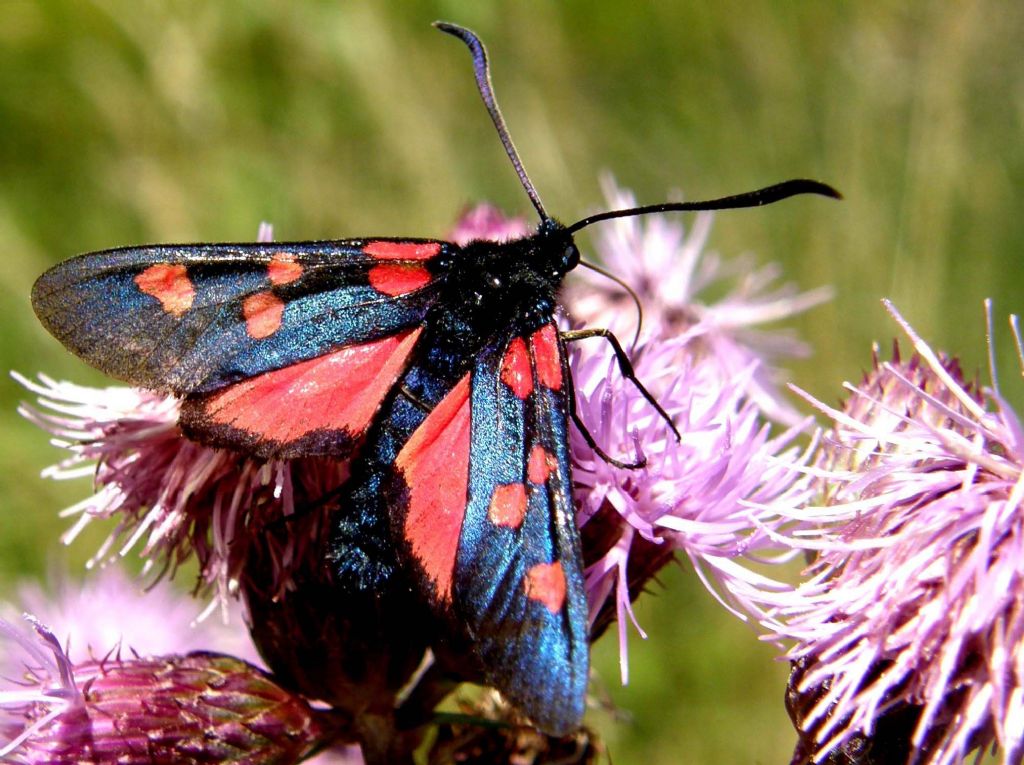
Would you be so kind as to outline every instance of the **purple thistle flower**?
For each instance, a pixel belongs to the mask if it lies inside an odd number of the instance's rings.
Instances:
[[[116,518],[117,523],[89,564],[90,568],[112,556],[125,556],[137,545],[148,570],[162,577],[194,553],[198,558],[202,581],[218,595],[209,605],[227,609],[230,598],[236,598],[255,544],[263,569],[260,585],[273,598],[290,587],[295,567],[302,567],[325,532],[324,513],[296,511],[340,486],[348,475],[348,463],[325,459],[263,460],[201,445],[184,438],[177,424],[181,402],[172,396],[130,387],[90,388],[41,376],[37,384],[14,372],[12,376],[38,397],[38,406],[22,405],[18,412],[54,436],[53,443],[72,454],[42,474],[56,480],[94,476],[95,494],[62,512],[62,516],[78,518],[61,539],[67,545],[93,520]],[[273,241],[273,226],[264,221],[257,232],[260,243]],[[263,535],[264,530],[286,520],[290,529],[287,535]]]
[[[768,417],[791,426],[803,419],[778,391],[776,361],[789,357],[805,357],[809,348],[786,329],[760,330],[760,326],[798,314],[832,298],[832,289],[825,287],[801,293],[791,284],[773,286],[781,274],[776,264],[756,268],[750,257],[727,259],[705,249],[714,214],[701,211],[688,231],[676,220],[668,216],[624,217],[599,227],[594,248],[601,265],[637,292],[643,307],[645,331],[685,341],[686,354],[698,353],[720,366],[723,380],[738,376],[745,378],[745,391]],[[573,318],[590,326],[608,327],[625,339],[635,333],[637,314],[626,291],[604,275],[582,268],[573,272],[567,296]],[[617,187],[610,176],[603,177],[602,184],[609,209],[633,208],[637,203],[633,194]],[[707,293],[723,295],[712,302]]]
[[[723,380],[720,366],[684,352],[690,339],[658,340],[652,335],[633,354],[634,371],[673,419],[682,436],[679,441],[630,381],[618,377],[613,360],[603,353],[573,354],[571,361],[579,413],[605,451],[626,460],[646,457],[646,467],[629,471],[610,464],[591,451],[577,431],[571,438],[578,513],[584,548],[586,583],[595,635],[603,631],[614,617],[619,623],[620,658],[626,680],[626,622],[632,618],[630,603],[657,571],[680,554],[688,558],[709,591],[736,616],[755,609],[761,589],[778,590],[785,586],[752,571],[747,563],[785,562],[795,553],[782,549],[769,530],[782,522],[772,504],[798,502],[809,492],[799,468],[808,455],[792,444],[801,429],[793,427],[774,437],[746,390],[750,374]]]
[[[36,640],[4,621],[0,621],[0,634],[16,642],[26,654],[22,681],[0,692],[0,757],[16,763],[141,765],[156,762],[195,763],[208,762],[274,764],[295,763],[337,736],[340,722],[330,712],[316,711],[303,700],[279,687],[261,670],[232,656],[203,652],[154,658],[108,656],[103,659],[72,663],[50,631],[32,619]]]
[[[802,738],[797,759],[821,761],[835,753],[875,746],[888,762],[911,761],[925,765],[949,765],[996,743],[1002,750],[1002,762],[1019,762],[1024,754],[1024,534],[1024,435],[1018,417],[995,390],[979,389],[963,379],[956,361],[935,353],[889,303],[885,303],[917,351],[909,360],[878,361],[859,386],[849,386],[850,396],[841,412],[807,396],[809,401],[835,421],[814,468],[821,475],[820,506],[805,506],[793,513],[791,541],[816,555],[804,585],[777,600],[777,612],[766,623],[775,639],[790,641],[795,669],[790,686],[790,708]]]
[[[498,208],[489,204],[478,204],[467,209],[461,214],[448,236],[449,240],[461,246],[465,245],[472,241],[479,240],[502,242],[526,236],[531,232],[525,217],[508,217]]]
[[[306,559],[308,548],[324,534],[322,513],[296,513],[296,508],[335,489],[347,476],[347,464],[328,460],[263,461],[226,450],[210,448],[185,439],[177,426],[178,402],[172,397],[144,390],[121,387],[96,389],[55,381],[41,374],[37,384],[15,373],[14,378],[38,396],[38,407],[23,405],[18,411],[54,436],[54,443],[70,451],[70,456],[43,472],[45,477],[64,479],[93,475],[97,493],[61,513],[77,520],[61,540],[69,544],[93,519],[116,519],[116,525],[89,566],[115,555],[124,556],[138,545],[149,569],[161,575],[195,553],[203,581],[215,588],[223,604],[237,591],[251,545],[261,541],[260,530],[289,517],[290,534],[278,537],[280,544],[267,559],[274,567],[274,586],[279,592],[288,586],[292,569]]]
[[[575,345],[569,352],[579,412],[605,451],[624,460],[647,459],[644,469],[623,471],[594,454],[575,430],[571,436],[575,484],[594,634],[600,634],[614,617],[619,623],[621,665],[626,679],[626,625],[631,601],[660,568],[680,554],[688,557],[708,590],[736,616],[759,615],[764,596],[788,589],[787,585],[751,570],[750,563],[782,563],[796,554],[780,545],[773,532],[784,522],[773,506],[805,501],[810,492],[802,467],[811,454],[793,443],[807,423],[776,391],[769,363],[775,357],[805,353],[805,347],[785,332],[757,332],[750,327],[793,315],[829,298],[829,289],[799,294],[790,285],[767,291],[779,272],[771,266],[753,272],[748,259],[729,261],[703,250],[712,216],[700,213],[688,236],[681,224],[661,216],[616,219],[600,227],[596,250],[604,266],[635,290],[644,310],[644,329],[631,355],[636,375],[671,416],[682,437],[678,440],[633,384],[619,376],[613,359],[592,341],[584,351]],[[605,276],[578,269],[586,284],[569,288],[566,301],[572,318],[625,333],[634,331],[636,314],[625,292]],[[612,209],[636,206],[632,195],[617,189],[609,178],[603,181],[608,204]],[[700,302],[700,293],[736,280],[719,303]],[[789,423],[789,429],[773,435],[765,416]]]
[[[111,565],[83,583],[61,577],[49,596],[37,584],[20,587],[20,607],[33,612],[34,637],[0,618],[0,633],[21,648],[21,657],[13,650],[0,651],[0,676],[8,679],[0,691],[0,760],[16,762],[87,762],[86,736],[104,739],[92,762],[131,754],[131,741],[161,731],[160,740],[182,752],[173,761],[186,763],[185,751],[204,704],[225,713],[221,721],[204,729],[202,745],[192,753],[204,762],[244,740],[237,728],[228,725],[236,711],[235,725],[250,726],[244,715],[254,714],[253,748],[237,750],[251,761],[296,762],[304,737],[322,728],[322,736],[306,741],[306,750],[325,744],[339,731],[343,719],[308,710],[303,699],[283,692],[256,665],[255,650],[237,619],[230,625],[215,619],[195,623],[195,602],[165,582],[141,592],[137,581]],[[349,746],[333,745],[307,762],[323,765],[355,765],[362,760]],[[235,687],[233,695],[222,697],[226,683]],[[174,685],[175,676],[188,686]],[[108,728],[117,725],[116,736]]]
[[[18,587],[17,605],[10,604],[2,611],[8,621],[15,621],[20,613],[30,613],[62,642],[65,652],[71,661],[80,662],[103,656],[116,649],[139,655],[184,654],[192,651],[216,649],[257,665],[259,660],[242,622],[238,607],[233,608],[227,618],[210,618],[196,620],[196,601],[165,580],[144,589],[140,580],[129,576],[119,565],[109,565],[80,581],[65,575],[51,576],[50,586],[45,588],[35,581]],[[13,676],[18,668],[6,663],[10,656],[0,655],[0,675]]]

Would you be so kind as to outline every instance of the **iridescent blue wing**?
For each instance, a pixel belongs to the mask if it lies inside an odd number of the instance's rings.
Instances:
[[[332,242],[170,245],[118,249],[81,256],[58,265],[39,278],[32,291],[33,306],[45,327],[70,350],[104,372],[133,384],[185,396],[181,423],[191,437],[207,443],[241,449],[265,456],[346,455],[355,447],[386,394],[409,362],[427,309],[437,298],[438,277],[431,264],[455,246],[436,241],[375,239]]]
[[[549,322],[530,334],[490,347],[473,371],[469,500],[460,540],[453,592],[453,613],[476,639],[476,648],[486,669],[485,682],[498,688],[547,731],[560,735],[577,728],[582,717],[589,669],[587,606],[581,567],[582,559],[572,500],[567,431],[569,379],[565,354],[555,325]]]
[[[581,566],[581,553],[571,498],[571,477],[567,443],[568,379],[564,352],[554,323],[545,324],[536,330],[493,342],[476,360],[472,370],[434,408],[398,454],[395,464],[404,485],[394,496],[406,499],[399,532],[419,583],[438,615],[443,633],[434,648],[439,658],[469,678],[496,687],[548,733],[564,734],[577,727],[583,714],[589,664],[587,609]]]

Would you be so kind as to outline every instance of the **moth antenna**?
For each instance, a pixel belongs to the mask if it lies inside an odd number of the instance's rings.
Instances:
[[[625,290],[629,295],[635,306],[637,314],[637,326],[630,346],[630,350],[634,349],[638,341],[642,329],[643,317],[643,313],[642,304],[637,294],[628,283],[611,272],[597,265],[581,259],[579,265],[594,271],[608,278],[613,281]]]
[[[495,98],[491,81],[489,64],[485,47],[476,34],[468,29],[448,22],[436,21],[433,25],[438,29],[459,38],[469,49],[472,55],[475,75],[479,92],[507,154],[511,161],[519,177],[521,183],[542,220],[546,222],[551,220],[544,207],[537,192],[527,174],[507,129],[506,125]]]
[[[829,185],[816,181],[805,179],[794,179],[753,191],[706,201],[673,203],[667,203],[603,212],[585,218],[567,227],[566,231],[570,234],[600,221],[617,218],[676,211],[696,211],[745,208],[756,207],[774,203],[793,196],[805,194],[814,194],[842,200],[842,195]]]

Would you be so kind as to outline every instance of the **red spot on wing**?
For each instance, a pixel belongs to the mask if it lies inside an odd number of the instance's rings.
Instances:
[[[142,292],[155,298],[160,302],[163,310],[177,317],[181,317],[192,307],[195,296],[194,286],[188,276],[186,268],[183,264],[160,263],[150,266],[134,277],[134,281]]]
[[[521,483],[498,485],[494,490],[488,510],[488,519],[495,525],[517,528],[521,525],[527,509],[527,495],[525,486]]]
[[[354,437],[365,432],[391,386],[404,369],[421,330],[417,329],[366,343],[348,345],[328,354],[249,378],[210,395],[202,404],[205,425],[224,425],[247,432],[262,440],[287,444],[315,431],[343,430]]]
[[[395,464],[402,474],[409,491],[409,501],[404,523],[404,536],[425,574],[435,585],[439,599],[450,602],[456,555],[467,502],[470,442],[470,378],[467,374],[441,401],[415,431],[398,454]]]
[[[552,324],[546,324],[534,333],[531,337],[531,346],[536,366],[537,374],[540,384],[552,390],[559,390],[563,384],[562,375],[561,352],[556,327]]]
[[[371,286],[379,292],[391,296],[403,295],[421,288],[429,283],[432,279],[430,273],[422,265],[394,263],[387,263],[375,266],[370,270],[368,276]]]
[[[524,582],[525,592],[528,598],[540,602],[553,614],[557,614],[563,607],[566,595],[566,581],[563,568],[559,560],[549,564],[543,563],[534,565],[528,570]]]
[[[244,299],[242,307],[243,315],[246,322],[246,332],[254,339],[263,339],[274,334],[281,327],[285,305],[282,300],[269,291],[265,291],[248,296]]]
[[[363,253],[382,259],[423,260],[431,258],[437,255],[441,248],[441,242],[406,242],[380,240],[370,242],[363,246]]]
[[[537,445],[532,448],[528,461],[527,476],[530,482],[539,485],[544,484],[557,465],[554,455],[541,446]]]
[[[303,267],[294,254],[285,252],[278,252],[273,255],[268,265],[268,278],[273,285],[281,285],[293,282],[302,277]]]
[[[509,343],[501,363],[501,379],[512,391],[514,395],[524,401],[533,389],[532,373],[526,345],[522,338],[516,337]]]

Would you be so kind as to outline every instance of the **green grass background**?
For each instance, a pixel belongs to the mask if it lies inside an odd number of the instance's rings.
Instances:
[[[832,283],[837,299],[796,322],[816,356],[792,367],[794,380],[829,402],[867,365],[873,339],[887,344],[897,331],[877,301],[890,296],[925,336],[986,375],[981,300],[995,298],[1005,394],[1021,408],[1024,398],[1003,316],[1022,309],[1024,62],[1024,5],[1012,2],[665,2],[347,2],[134,2],[127,0],[5,0],[0,5],[0,283],[3,305],[0,367],[96,383],[103,379],[71,358],[37,325],[27,299],[32,282],[44,268],[75,253],[132,243],[253,239],[260,220],[272,221],[279,240],[380,234],[440,236],[465,204],[486,199],[523,214],[530,210],[479,102],[465,49],[428,26],[437,17],[471,26],[489,45],[498,95],[526,165],[549,210],[569,221],[601,207],[596,175],[606,168],[645,202],[661,201],[674,188],[695,199],[736,192],[794,176],[820,177],[843,190],[846,201],[799,200],[766,210],[718,214],[711,244],[728,256],[751,250],[763,261],[775,260],[803,288]],[[721,612],[684,568],[664,575],[665,590],[640,602],[640,619],[652,638],[631,640],[632,684],[618,687],[614,639],[601,643],[595,658],[609,696],[629,714],[628,719],[596,718],[617,763],[776,763],[788,760],[793,740],[781,702],[786,671],[748,628]],[[4,378],[0,393],[0,587],[43,573],[54,559],[76,571],[99,539],[94,532],[67,550],[57,550],[58,509],[83,496],[89,486],[46,484],[35,475],[56,456],[44,437],[13,414],[23,392]]]

